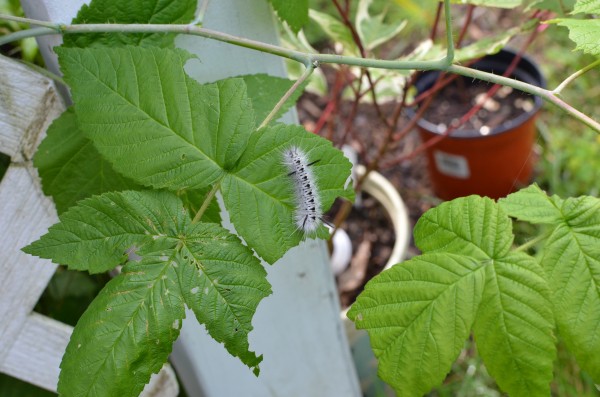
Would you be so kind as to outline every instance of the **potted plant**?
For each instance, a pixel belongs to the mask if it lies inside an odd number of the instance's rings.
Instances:
[[[535,120],[542,103],[542,99],[507,87],[496,89],[490,84],[466,78],[458,77],[438,92],[417,123],[423,141],[427,147],[428,171],[435,193],[441,198],[447,200],[472,194],[500,198],[531,182],[534,158],[533,150],[536,134]],[[502,75],[540,87],[545,87],[545,80],[540,70],[532,60],[512,50],[504,48],[495,54],[488,55],[472,64],[472,68]],[[428,71],[420,74],[415,83],[418,95],[432,88],[440,78],[440,73]],[[459,116],[467,113],[472,116],[463,122]],[[497,91],[493,96],[488,93],[490,89]],[[416,111],[411,109],[410,116],[414,115]]]

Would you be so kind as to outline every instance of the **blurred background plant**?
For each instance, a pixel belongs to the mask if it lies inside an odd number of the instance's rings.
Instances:
[[[40,65],[43,65],[43,60],[39,52],[38,46],[35,38],[26,38],[13,43],[8,44],[1,47],[0,51],[3,55]],[[19,16],[23,16],[23,12],[19,0],[0,0],[0,13],[5,14]],[[29,28],[28,25],[22,24],[15,22],[2,20],[0,23],[0,35],[5,35]]]

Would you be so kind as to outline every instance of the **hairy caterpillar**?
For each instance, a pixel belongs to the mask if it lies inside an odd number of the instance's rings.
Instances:
[[[306,155],[299,147],[293,146],[283,151],[283,155],[284,163],[289,171],[288,175],[293,181],[296,207],[294,215],[295,222],[298,229],[307,234],[315,232],[321,224],[322,211],[317,189],[316,181],[314,175],[309,167],[319,161],[317,160],[309,163]]]

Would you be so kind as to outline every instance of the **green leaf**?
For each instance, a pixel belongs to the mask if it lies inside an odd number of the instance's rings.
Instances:
[[[73,333],[62,361],[58,387],[59,393],[71,396],[134,396],[140,393],[152,374],[158,372],[166,361],[172,349],[172,345],[178,336],[182,320],[185,316],[184,306],[173,265],[162,257],[173,257],[174,250],[145,253],[141,262],[130,262],[124,266],[122,274],[110,281],[88,308],[79,321]]]
[[[55,120],[48,129],[47,134],[34,156],[34,164],[38,170],[42,181],[43,190],[46,195],[52,196],[59,214],[71,207],[78,201],[96,194],[112,191],[120,191],[128,189],[137,189],[141,186],[117,173],[110,164],[102,158],[89,139],[84,136],[77,126],[77,120],[72,106]]]
[[[393,267],[371,280],[348,313],[348,317],[353,320],[358,328],[368,330],[373,350],[379,361],[379,376],[395,388],[398,395],[414,396],[422,395],[443,381],[453,362],[459,354],[469,333],[482,296],[485,276],[484,267],[470,258],[451,254],[426,254]]]
[[[511,395],[546,396],[550,395],[549,382],[552,378],[553,362],[556,356],[555,341],[553,335],[553,315],[549,301],[550,292],[543,271],[535,259],[523,253],[516,252],[495,260],[492,266],[487,266],[487,275],[483,297],[473,329],[478,351],[484,360],[487,370],[496,380],[500,387]]]
[[[499,200],[500,206],[511,216],[521,220],[533,223],[551,224],[560,221],[562,218],[560,207],[562,206],[562,200],[556,196],[548,197],[545,192],[541,190],[536,183],[530,186]]]
[[[572,10],[576,0],[532,0],[526,8],[526,12],[532,9],[549,10],[561,15],[566,15]]]
[[[96,339],[90,335],[110,329],[107,342],[99,345],[97,354],[111,355],[112,346],[123,355],[155,354],[151,347],[156,342],[163,343],[163,339],[156,339],[148,328],[159,333],[171,331],[175,321],[182,318],[175,307],[154,308],[155,298],[167,293],[166,299],[181,299],[192,309],[214,339],[224,343],[229,352],[256,371],[262,358],[249,351],[248,334],[252,329],[251,320],[259,302],[271,292],[265,271],[251,250],[242,243],[239,238],[214,223],[193,223],[180,199],[174,193],[149,191],[129,192],[107,193],[80,202],[61,216],[59,223],[51,227],[48,233],[23,250],[29,253],[70,265],[77,269],[85,269],[95,272],[109,269],[118,263],[128,261],[124,251],[135,251],[141,262],[129,261],[125,266],[124,275],[111,282],[82,318],[83,324],[71,343],[75,346]],[[112,367],[126,379],[132,372],[145,379],[157,368],[148,366],[154,361],[119,359],[117,365],[103,355],[101,367],[90,364],[85,370],[95,371],[81,382],[81,388],[95,388],[96,380],[113,378]],[[69,372],[67,384],[78,383],[73,372],[77,373],[78,348],[70,347],[75,363],[64,364]],[[150,344],[142,348],[136,347],[139,340],[126,335],[132,332],[146,334]],[[89,360],[96,362],[98,356],[92,354]],[[161,365],[166,359],[161,350]],[[131,395],[116,393],[106,395]],[[118,381],[114,387],[122,387]]]
[[[428,211],[420,218],[414,231],[415,243],[422,252],[450,252],[459,253],[485,261],[505,256],[508,252],[513,241],[511,221],[501,209],[491,200],[473,196],[455,200],[448,204],[443,204],[433,210]]]
[[[389,23],[384,22],[385,16],[385,12],[378,15],[370,15],[369,8],[374,0],[360,0],[358,6],[356,17],[356,28],[357,32],[360,37],[362,42],[366,49],[372,50],[392,39],[402,31],[407,24],[406,20]]]
[[[558,329],[570,351],[574,354],[580,366],[592,376],[596,382],[600,382],[600,362],[598,358],[600,347],[600,200],[592,197],[569,198],[564,201],[554,197],[548,198],[543,191],[529,188],[524,193],[517,192],[507,198],[506,203],[511,202],[511,206],[505,205],[513,216],[535,223],[547,223],[551,220],[553,228],[552,233],[545,244],[541,263],[548,275],[552,301]],[[534,214],[539,204],[544,200],[551,201],[556,207],[556,219],[539,219],[525,215],[529,209]],[[520,203],[524,207],[518,212],[512,210],[515,203]]]
[[[502,388],[511,395],[548,395],[554,356],[553,321],[548,289],[542,270],[535,260],[523,253],[512,253],[510,249],[513,239],[511,222],[504,210],[490,199],[471,196],[445,203],[425,213],[417,223],[414,233],[416,245],[423,251],[422,255],[382,273],[369,282],[349,312],[357,327],[368,330],[374,351],[380,362],[379,375],[403,395],[421,395],[441,382],[449,371],[473,325],[479,350],[487,367]],[[499,363],[510,364],[511,369],[530,366],[527,371],[505,371]],[[522,347],[525,342],[533,339],[535,349]],[[492,326],[490,322],[501,319],[502,323]]]
[[[266,127],[256,132],[249,141],[246,150],[236,166],[223,180],[222,187],[224,201],[236,230],[257,253],[269,263],[273,263],[305,237],[297,228],[294,219],[295,205],[293,183],[283,162],[283,151],[293,146],[301,148],[307,156],[309,162],[318,161],[310,167],[315,177],[323,212],[328,210],[337,196],[352,200],[354,196],[351,184],[346,184],[350,176],[351,164],[340,151],[332,147],[331,142],[308,132],[301,127],[278,124],[272,127]],[[319,236],[327,236],[327,232],[322,226]]]
[[[118,193],[108,193],[83,200],[62,214],[59,218],[60,222],[49,228],[48,232],[35,242],[22,249],[27,253],[51,260],[77,270],[86,270],[93,274],[110,270],[127,259],[127,251],[134,247],[138,247],[160,240],[171,240],[176,244],[176,236],[190,220],[188,215],[182,210],[181,202],[172,194],[164,192],[144,192],[129,191]]]
[[[191,56],[184,51],[153,48],[126,47],[111,49],[57,49],[61,65],[75,101],[79,126],[94,143],[102,155],[109,160],[118,171],[140,183],[158,188],[181,189],[195,189],[209,186],[222,176],[225,170],[233,166],[245,148],[255,122],[251,103],[247,96],[244,82],[240,79],[228,79],[213,84],[201,85],[184,73],[184,64]]]
[[[578,0],[575,5],[572,14],[582,13],[595,14],[600,14],[600,0]]]
[[[238,76],[245,81],[247,89],[247,94],[252,104],[255,114],[256,126],[258,126],[268,115],[282,97],[293,85],[294,81],[288,79],[271,76],[264,74]],[[300,86],[284,104],[277,114],[272,120],[275,121],[295,104],[302,93],[307,82]]]
[[[185,244],[178,256],[177,262],[187,264],[176,269],[185,302],[194,312],[199,322],[207,325],[212,337],[219,342],[222,342],[231,354],[238,357],[258,374],[258,365],[263,358],[249,351],[248,335],[253,328],[251,322],[253,316],[260,301],[271,293],[270,285],[266,279],[266,272],[250,249],[240,243],[239,239],[220,226],[207,224],[199,224],[189,231]]]
[[[130,0],[126,1],[112,0],[93,0],[87,5],[83,5],[72,22],[90,24],[94,23],[147,24],[186,24],[193,20],[198,0]],[[111,47],[127,45],[146,46],[173,47],[175,34],[151,33],[132,34],[128,33],[91,33],[85,34],[64,35],[63,42],[65,47],[75,47],[106,46]]]
[[[558,23],[558,25],[566,27],[569,29],[569,38],[576,43],[576,50],[581,50],[585,53],[600,56],[600,42],[598,38],[600,35],[600,20],[596,19],[577,19],[561,18],[550,21]]]
[[[309,11],[308,0],[269,0],[280,19],[286,22],[294,32],[298,32],[308,21],[308,13]]]
[[[469,4],[479,6],[491,7],[508,8],[515,8],[521,5],[522,0],[451,0],[451,3],[458,4]]]

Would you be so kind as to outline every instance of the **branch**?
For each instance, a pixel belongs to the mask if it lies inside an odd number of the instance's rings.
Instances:
[[[316,67],[318,67],[318,63],[316,62],[307,67],[301,76],[292,86],[282,97],[271,111],[263,121],[257,129],[260,129],[268,125],[281,109],[285,103],[291,96],[310,76],[313,72]]]
[[[567,78],[561,83],[552,91],[555,95],[559,95],[564,88],[574,80],[590,70],[600,65],[600,59],[597,60],[591,64],[577,71]]]

